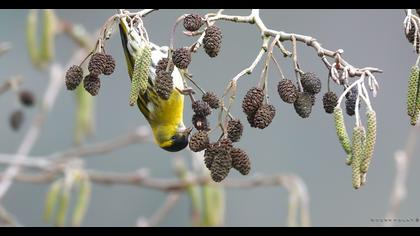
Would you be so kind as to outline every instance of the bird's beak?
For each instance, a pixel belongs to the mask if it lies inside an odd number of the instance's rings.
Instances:
[[[189,136],[189,135],[191,132],[193,128],[191,127],[186,128],[183,132],[183,133],[185,136]]]

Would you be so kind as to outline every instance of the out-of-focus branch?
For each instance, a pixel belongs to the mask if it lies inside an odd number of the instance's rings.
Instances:
[[[405,200],[407,192],[407,182],[408,172],[412,157],[414,153],[417,142],[417,137],[420,130],[420,126],[416,126],[410,130],[410,132],[404,150],[398,150],[395,154],[394,158],[396,163],[396,173],[393,187],[392,192],[390,198],[388,211],[385,218],[388,219],[394,219],[397,217],[401,204]],[[394,221],[385,221],[383,226],[392,226]]]
[[[0,220],[1,224],[0,225],[13,226],[15,226],[15,222],[14,220],[6,210],[5,208],[4,210],[4,207],[0,205]]]
[[[57,64],[52,64],[50,72],[50,78],[49,83],[44,96],[41,107],[37,114],[36,114],[28,131],[24,137],[16,153],[16,157],[14,159],[15,163],[8,167],[4,173],[0,183],[0,202],[4,196],[11,185],[14,177],[19,174],[20,168],[20,163],[24,161],[26,156],[28,155],[32,148],[38,138],[41,129],[44,123],[49,112],[53,106],[57,97],[59,91],[64,84],[64,79],[65,71]],[[82,60],[79,58],[83,58],[84,50],[78,50],[73,56],[69,62],[69,66],[73,65],[77,61]]]
[[[229,188],[250,188],[264,186],[283,186],[287,183],[296,182],[297,177],[293,175],[258,176],[245,179],[228,179],[220,183],[213,182],[209,176],[195,176],[185,180],[153,178],[148,176],[148,171],[142,168],[142,170],[129,173],[123,173],[105,172],[93,170],[86,170],[90,180],[99,184],[112,185],[118,184],[125,185],[131,185],[139,187],[144,187],[167,192],[184,190],[190,186],[188,185],[197,185],[212,184],[222,186]],[[51,168],[44,167],[42,172],[39,174],[20,174],[15,177],[17,181],[29,183],[50,183],[55,178],[47,177],[54,173]],[[4,174],[0,174],[0,180],[4,179]],[[42,175],[45,178],[41,178]]]
[[[166,179],[149,177],[146,168],[138,171],[130,173],[121,173],[103,172],[92,170],[87,170],[86,172],[90,180],[98,184],[111,185],[128,185],[147,188],[170,193],[176,192],[185,191],[192,185],[216,185],[228,188],[250,188],[268,186],[283,186],[288,190],[289,196],[293,196],[297,205],[296,210],[300,207],[301,213],[301,226],[310,226],[309,205],[309,196],[307,192],[306,186],[302,180],[296,175],[285,175],[263,176],[258,176],[245,179],[228,179],[221,183],[214,183],[209,176],[194,176],[185,180],[173,179]],[[55,180],[62,171],[57,169],[56,171],[44,171],[39,174],[19,174],[15,179],[20,182],[43,184],[50,183]],[[170,206],[163,207],[162,211],[169,211],[172,204],[166,203]],[[170,200],[168,198],[168,202],[176,201],[174,199]],[[155,214],[165,215],[161,212]],[[0,179],[4,176],[0,175]]]
[[[169,213],[180,199],[181,193],[179,192],[170,192],[166,198],[166,199],[162,206],[151,216],[149,220],[142,218],[138,220],[137,225],[137,226],[142,227],[153,227],[159,225],[162,221]]]
[[[10,51],[12,47],[11,43],[7,42],[3,42],[1,43],[0,44],[0,56],[9,51],[9,49]]]
[[[17,76],[15,77],[10,79],[3,83],[0,87],[0,95],[1,95],[11,89],[15,86],[16,87],[20,85],[23,81],[23,77],[21,76]]]
[[[148,141],[152,141],[151,133],[149,128],[145,126],[141,126],[129,133],[111,140],[100,143],[87,146],[77,147],[61,152],[56,153],[51,155],[49,159],[55,162],[63,162],[68,160],[74,157],[85,157],[95,155],[108,153],[118,149],[120,149],[132,144],[142,142]]]

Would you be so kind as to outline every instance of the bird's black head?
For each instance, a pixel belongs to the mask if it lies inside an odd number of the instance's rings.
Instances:
[[[161,147],[165,150],[171,152],[177,152],[183,150],[188,144],[189,133],[176,133],[171,139],[171,145],[165,147]]]

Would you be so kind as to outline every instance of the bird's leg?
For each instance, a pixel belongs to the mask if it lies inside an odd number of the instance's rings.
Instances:
[[[184,95],[188,95],[195,94],[194,90],[192,89],[194,88],[189,87],[182,89],[181,89],[177,87],[174,88],[179,92]]]

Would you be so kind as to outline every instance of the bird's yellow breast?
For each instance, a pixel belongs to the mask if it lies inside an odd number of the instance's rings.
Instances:
[[[183,121],[183,116],[184,96],[174,89],[168,100],[162,99],[158,96],[152,90],[148,90],[147,96],[148,96],[147,102],[145,102],[144,96],[140,96],[138,105],[141,111],[149,123],[152,129],[154,136],[155,141],[160,147],[164,147],[172,145],[171,137],[176,134],[176,133],[179,128],[184,126]]]
[[[148,102],[147,107],[150,112],[149,121],[152,128],[156,127],[160,125],[162,126],[169,125],[173,125],[177,127],[183,120],[183,116],[184,96],[174,89],[168,100],[164,100],[158,97],[158,103],[154,104],[153,102]]]

